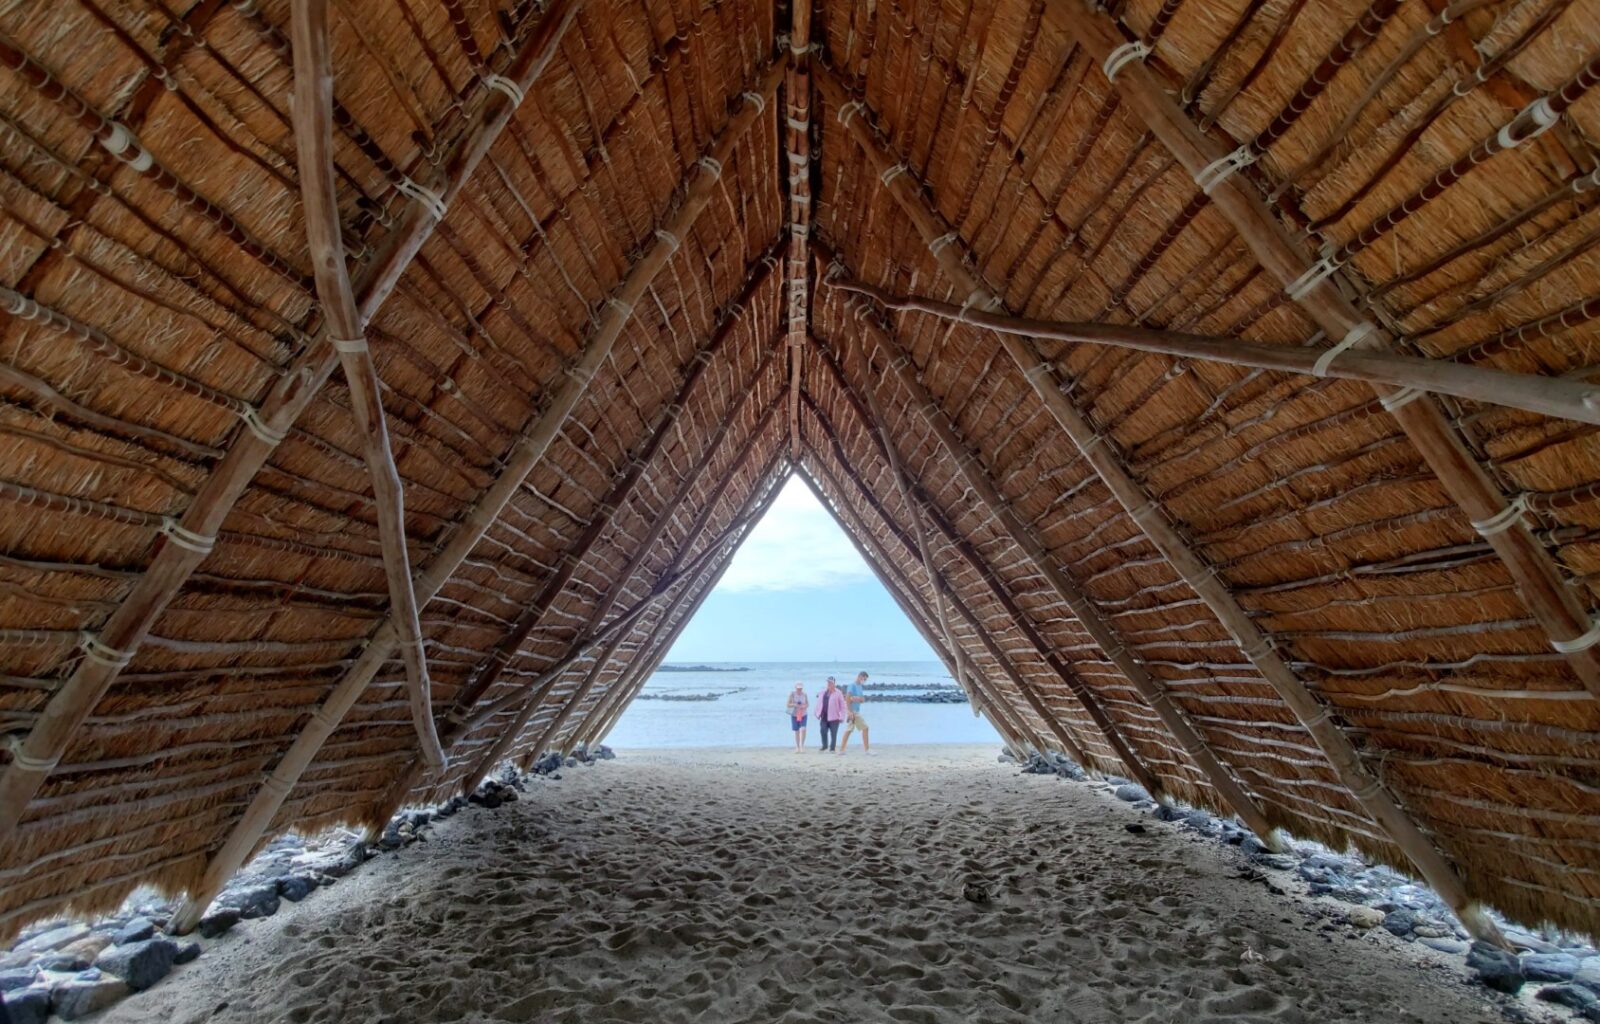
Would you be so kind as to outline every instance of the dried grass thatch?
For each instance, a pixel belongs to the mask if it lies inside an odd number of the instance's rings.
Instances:
[[[42,915],[107,908],[140,882],[206,894],[271,833],[365,819],[469,785],[492,763],[597,739],[637,692],[791,467],[805,475],[1008,741],[1056,748],[1251,824],[1356,846],[1429,880],[1470,919],[1473,902],[1600,935],[1600,647],[1589,646],[1600,564],[1600,450],[1593,396],[1600,248],[1594,135],[1600,130],[1600,2],[1585,0],[1279,3],[1134,0],[1105,13],[1072,0],[988,0],[973,5],[522,0],[340,0],[331,6],[330,175],[338,216],[316,220],[365,313],[378,408],[339,371],[307,237],[305,111],[290,106],[306,1],[74,0],[0,10],[0,581],[0,724],[14,742],[0,773],[0,935]],[[1345,340],[1418,358],[1334,361],[1327,377],[1183,354],[1000,334],[969,323],[968,311],[1123,327],[1162,347],[1180,334],[1320,351]],[[392,565],[410,564],[445,770],[419,760],[416,668],[398,656]],[[390,500],[371,486],[384,429],[404,497],[404,536],[378,528]],[[1447,364],[1502,372],[1472,377],[1496,403],[1458,396],[1432,368]]]

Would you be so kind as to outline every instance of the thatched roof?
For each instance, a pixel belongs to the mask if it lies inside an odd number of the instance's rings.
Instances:
[[[1248,823],[1357,847],[1430,882],[1484,935],[1474,903],[1600,935],[1600,654],[1591,625],[1600,570],[1600,393],[1589,386],[1596,340],[1600,6],[1595,0],[1337,0],[1333,2],[985,0],[972,5],[551,0],[296,0],[73,0],[0,9],[0,622],[0,722],[12,741],[0,769],[0,934],[42,915],[110,906],[141,882],[208,895],[265,838],[446,796],[496,763],[597,739],[643,683],[790,470],[804,474],[1008,742],[1052,748]]]

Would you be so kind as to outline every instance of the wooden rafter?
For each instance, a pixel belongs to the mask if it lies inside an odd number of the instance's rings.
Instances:
[[[809,278],[810,264],[808,242],[811,225],[811,188],[810,115],[811,101],[810,60],[812,0],[791,0],[791,27],[787,42],[790,58],[785,84],[785,160],[779,188],[786,184],[788,245],[785,261],[785,305],[789,383],[789,432],[791,455],[797,457],[802,443],[799,433],[799,400],[810,307]]]
[[[653,279],[665,266],[713,195],[724,162],[764,104],[746,100],[702,158],[688,171],[683,200],[601,309],[596,327],[578,358],[571,363],[542,413],[529,422],[503,463],[503,469],[416,580],[418,599],[424,605],[433,599],[472,551],[550,447],[608,357]],[[294,740],[206,868],[201,883],[174,917],[173,928],[181,933],[193,929],[211,899],[247,859],[292,788],[395,650],[396,633],[386,621]],[[782,74],[781,63],[764,71],[756,97],[769,96]]]
[[[336,351],[350,389],[352,411],[373,488],[385,574],[391,605],[390,617],[405,667],[407,691],[422,760],[434,768],[442,767],[445,757],[433,717],[431,688],[406,538],[403,487],[391,448],[376,366],[371,356],[345,262],[333,158],[333,73],[327,0],[293,0],[292,31],[294,63],[293,120],[308,243],[316,288],[332,347]]]
[[[58,762],[76,732],[140,647],[154,623],[209,553],[222,524],[254,478],[333,371],[339,360],[326,327],[244,420],[246,424],[175,523],[150,564],[95,635],[85,642],[85,655],[69,679],[57,689],[31,733],[14,748],[11,762],[0,770],[0,841],[11,835],[31,799]],[[439,213],[453,200],[518,108],[508,92],[492,91],[460,148],[446,163],[439,183],[427,193],[436,200],[408,202],[395,229],[387,235],[355,286],[359,317],[364,323],[381,307],[437,224]],[[506,78],[524,95],[549,65],[583,0],[555,0],[535,31],[517,53]],[[117,138],[114,124],[103,125],[105,138]]]
[[[1509,500],[1474,456],[1435,399],[1420,391],[1379,387],[1379,397],[1475,529],[1495,551],[1512,578],[1523,601],[1589,692],[1600,698],[1600,632],[1551,557],[1524,523],[1520,506]],[[1117,94],[1192,176],[1206,176],[1209,200],[1233,227],[1259,262],[1328,336],[1367,350],[1386,344],[1386,331],[1363,315],[1335,282],[1341,271],[1335,263],[1315,260],[1269,207],[1246,175],[1231,173],[1212,183],[1207,171],[1228,157],[1227,147],[1202,132],[1168,96],[1159,77],[1137,59],[1124,66],[1111,82]],[[1059,2],[1070,32],[1098,63],[1127,42],[1122,28],[1107,15],[1073,2]],[[1532,104],[1506,124],[1490,143],[1506,149],[1505,140],[1520,140],[1540,131]]]
[[[1250,618],[1213,566],[1206,562],[1167,518],[1146,488],[1132,477],[1115,445],[1072,402],[1054,364],[1037,361],[1015,335],[1001,334],[1000,341],[1023,378],[1108,489],[1185,583],[1202,599],[1243,652],[1316,742],[1341,782],[1475,936],[1505,946],[1504,936],[1471,894],[1464,880],[1441,850],[1362,761],[1353,743],[1279,653],[1277,643]],[[943,221],[910,172],[880,179],[883,187],[914,226],[945,276],[968,294],[968,302],[1001,311],[1005,305],[968,267],[967,244]],[[898,164],[875,127],[876,119],[863,103],[851,99],[843,86],[827,72],[816,79],[838,110],[854,104],[845,120],[847,130],[880,174]]]

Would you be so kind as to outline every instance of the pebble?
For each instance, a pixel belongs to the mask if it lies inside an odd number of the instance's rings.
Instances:
[[[219,903],[237,908],[242,918],[251,919],[271,916],[277,912],[280,906],[276,880],[251,880],[231,889],[225,889],[218,899]]]
[[[51,1011],[51,996],[49,991],[42,988],[32,988],[5,993],[2,1004],[6,1018],[13,1024],[44,1024]]]
[[[1286,854],[1265,854],[1255,858],[1255,862],[1263,866],[1279,870],[1293,870],[1297,865],[1293,856]]]
[[[1401,938],[1408,938],[1417,924],[1417,916],[1415,912],[1407,908],[1399,908],[1388,913],[1382,923],[1384,928],[1392,934]]]
[[[1451,938],[1425,937],[1417,940],[1423,945],[1440,952],[1450,954],[1461,954],[1467,952],[1468,944],[1464,941]]]
[[[241,912],[234,906],[212,906],[201,919],[198,926],[200,934],[205,938],[215,938],[225,933],[240,921],[242,917]]]
[[[129,991],[129,987],[125,981],[116,977],[83,975],[58,983],[50,989],[53,1011],[65,1021],[75,1020],[100,1010],[125,997]]]
[[[1118,799],[1125,802],[1134,803],[1151,799],[1148,793],[1142,786],[1131,783],[1124,783],[1116,787],[1114,794]]]
[[[1363,930],[1369,930],[1385,923],[1385,915],[1380,911],[1373,908],[1359,905],[1351,908],[1346,915],[1352,925]]]

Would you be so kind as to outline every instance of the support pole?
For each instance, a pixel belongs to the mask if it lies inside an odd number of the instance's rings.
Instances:
[[[292,116],[308,242],[317,293],[326,325],[349,386],[352,412],[372,483],[384,567],[391,608],[389,617],[404,661],[408,699],[423,761],[435,768],[443,766],[445,757],[434,722],[431,689],[405,532],[403,484],[393,457],[384,411],[380,399],[380,384],[345,263],[333,155],[333,74],[326,0],[294,0],[290,11],[294,79]]]
[[[999,337],[1020,372],[1064,432],[1073,440],[1089,465],[1176,572],[1203,601],[1321,749],[1338,778],[1383,831],[1405,855],[1474,936],[1504,946],[1507,941],[1470,893],[1452,864],[1361,760],[1352,742],[1277,651],[1277,644],[1254,623],[1216,572],[1199,556],[1125,467],[1113,441],[1103,436],[1073,404],[1053,363],[1037,362],[1029,347],[1010,334]],[[883,186],[914,225],[947,278],[968,294],[970,303],[998,310],[1004,305],[966,266],[967,247],[940,217],[907,172]],[[892,166],[893,162],[862,104],[846,126],[873,165]],[[838,107],[851,102],[837,81],[826,75],[817,77]],[[1080,39],[1092,54],[1095,47]]]
[[[678,246],[659,236],[632,268],[599,313],[598,323],[581,355],[567,370],[543,411],[527,426],[504,461],[504,468],[416,581],[419,600],[425,604],[435,596],[484,535],[559,434],[597,372],[605,364],[632,311]],[[293,787],[394,650],[397,638],[392,626],[386,621],[294,740],[220,848],[208,862],[200,884],[173,917],[173,932],[181,934],[193,929],[213,897],[254,850]],[[691,168],[683,202],[668,220],[665,231],[675,238],[684,237],[713,195],[721,167],[744,131],[752,124],[761,104],[746,101],[710,149],[707,157]],[[769,94],[782,72],[781,65],[767,70],[759,83]]]
[[[338,360],[326,328],[277,381],[203,484],[150,564],[86,648],[85,657],[48,702],[33,730],[12,753],[12,760],[0,773],[0,842],[10,837],[34,795],[63,755],[73,736],[140,647],[150,628],[209,553],[221,525],[252,480],[329,377]],[[383,241],[356,288],[361,318],[367,321],[380,308],[438,222],[438,214],[453,200],[515,113],[517,105],[502,91],[491,90],[478,122],[446,167],[433,204],[416,199],[408,203],[397,227]],[[526,94],[553,59],[583,0],[553,0],[548,12],[516,56],[506,76]]]
[[[1589,692],[1600,698],[1600,632],[1551,557],[1524,523],[1521,506],[1509,500],[1472,454],[1466,442],[1433,397],[1406,389],[1378,388],[1378,395],[1469,521],[1504,563],[1521,599]],[[1209,197],[1266,271],[1278,281],[1327,336],[1368,349],[1384,345],[1385,333],[1364,317],[1336,282],[1337,266],[1311,260],[1299,239],[1275,216],[1247,176],[1235,173],[1210,186]],[[1173,101],[1153,72],[1140,61],[1132,61],[1118,73],[1112,83],[1127,106],[1192,175],[1201,175],[1225,156],[1222,146],[1205,135]],[[1119,27],[1109,17],[1074,0],[1056,0],[1070,32],[1098,63],[1125,42]],[[1531,105],[1500,133],[1526,133],[1533,109]]]

